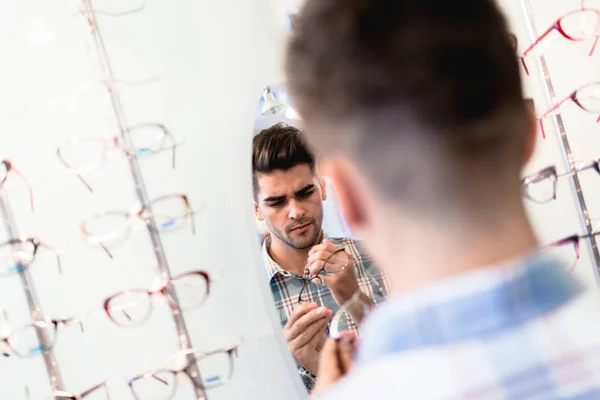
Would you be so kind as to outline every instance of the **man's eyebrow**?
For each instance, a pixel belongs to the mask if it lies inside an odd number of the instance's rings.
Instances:
[[[296,195],[300,195],[304,194],[309,191],[313,189],[314,189],[315,185],[314,184],[310,184],[300,190],[295,192]]]
[[[284,195],[280,196],[270,196],[266,198],[263,199],[263,202],[276,202],[285,200],[286,196]]]

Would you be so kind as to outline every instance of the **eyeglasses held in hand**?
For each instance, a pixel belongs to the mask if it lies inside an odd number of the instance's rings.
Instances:
[[[92,188],[82,175],[94,171],[107,161],[108,153],[115,150],[123,152],[130,157],[152,156],[168,150],[172,151],[172,168],[175,168],[176,158],[176,149],[177,145],[172,134],[164,125],[147,123],[133,126],[128,129],[131,139],[134,144],[132,150],[122,145],[120,137],[116,136],[112,138],[94,137],[73,138],[57,149],[57,155],[59,159],[72,173],[76,174],[83,184],[93,193]]]
[[[538,118],[543,137],[546,138],[545,130],[543,123],[543,119],[551,115],[555,115],[559,114],[561,108],[566,104],[571,101],[581,109],[584,111],[594,114],[599,114],[598,118],[595,122],[600,122],[600,82],[595,82],[583,86],[573,92],[539,117]]]
[[[340,248],[329,256],[325,261],[322,268],[316,274],[303,279],[303,286],[299,294],[299,303],[311,302],[316,297],[315,292],[318,291],[315,281],[319,284],[324,284],[320,276],[332,276],[339,272],[348,266],[350,261],[350,255],[346,252],[344,248]]]
[[[580,244],[582,240],[600,235],[600,232],[592,232],[594,233],[582,235],[572,235],[551,243],[543,247],[544,250],[548,251],[558,258],[568,263],[569,263],[571,272],[575,268],[580,258]]]
[[[52,319],[35,321],[16,330],[4,337],[0,338],[0,343],[7,345],[10,352],[5,351],[1,353],[7,357],[13,354],[21,358],[25,358],[35,356],[44,352],[52,349],[56,341],[58,328],[74,324],[79,324],[83,332],[83,322],[79,319],[75,317],[63,319]],[[47,346],[40,344],[38,333],[40,332],[50,339]]]
[[[27,180],[21,172],[15,168],[13,164],[8,160],[2,159],[4,160],[0,160],[0,189],[2,189],[8,178],[10,172],[13,172],[23,180],[27,186],[29,191],[30,203],[31,211],[34,212],[34,207],[33,194],[31,186]]]
[[[96,214],[85,219],[81,225],[82,233],[90,243],[100,245],[112,259],[112,255],[107,248],[114,244],[119,244],[126,239],[130,232],[132,227],[137,221],[141,221],[145,224],[154,217],[159,231],[164,232],[172,231],[182,227],[186,221],[190,219],[192,234],[195,234],[194,212],[186,195],[181,194],[160,197],[150,202],[152,212],[146,208],[142,208],[132,213],[112,211]]]
[[[176,392],[178,381],[178,376],[186,374],[194,386],[198,385],[197,380],[190,376],[189,369],[191,363],[196,363],[200,372],[202,378],[201,389],[211,389],[225,384],[230,381],[233,375],[234,365],[234,359],[237,355],[239,343],[230,347],[206,353],[195,349],[185,350],[177,353],[175,357],[185,359],[185,363],[182,368],[172,369],[161,369],[146,373],[132,378],[129,382],[130,388],[136,400],[169,400],[173,398]]]
[[[102,382],[80,393],[76,394],[63,391],[55,391],[50,395],[31,399],[29,392],[29,387],[26,388],[27,396],[27,400],[82,400],[95,393],[99,391],[104,391],[105,397],[106,400],[111,400],[111,398],[107,387],[106,382]]]
[[[164,297],[172,307],[178,308],[185,311],[197,308],[202,305],[209,295],[211,280],[205,271],[193,271],[178,275],[170,280],[165,284],[155,290],[132,289],[117,293],[107,298],[104,303],[105,312],[114,323],[123,327],[129,327],[141,325],[147,320],[151,313],[153,307],[152,298],[156,296]],[[168,291],[169,287],[173,289],[177,298],[177,302],[171,296]]]
[[[522,183],[525,197],[537,203],[544,204],[556,199],[556,186],[558,180],[573,176],[578,173],[591,169],[595,170],[600,175],[600,160],[594,160],[584,164],[584,165],[569,172],[561,174],[557,174],[556,167],[552,166],[547,167],[542,170],[523,179]]]
[[[565,38],[571,41],[582,41],[595,39],[588,56],[592,55],[597,45],[600,33],[600,10],[585,8],[568,13],[557,20],[529,46],[521,56],[521,61],[527,75],[529,75],[529,71],[525,61],[525,57],[535,50],[546,37],[555,30]]]
[[[23,238],[19,238],[0,244],[0,276],[11,275],[22,271],[28,268],[35,259],[40,248],[44,248],[55,253],[59,272],[62,273],[60,257],[59,253],[53,248],[45,244],[39,239],[35,237]]]

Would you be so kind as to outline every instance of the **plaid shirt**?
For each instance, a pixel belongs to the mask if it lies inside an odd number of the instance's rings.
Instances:
[[[262,251],[268,277],[276,308],[280,318],[282,329],[286,324],[290,315],[299,305],[299,298],[300,292],[308,280],[310,274],[307,267],[303,276],[299,276],[284,270],[270,257],[268,250],[270,243],[269,235],[264,241]],[[387,292],[386,284],[381,273],[372,265],[371,261],[361,249],[356,241],[350,238],[329,238],[324,235],[324,239],[330,240],[332,244],[344,248],[354,262],[355,274],[360,290],[372,299],[376,304],[384,298]],[[319,305],[324,306],[336,313],[339,307],[327,286],[308,283],[309,287],[308,298]],[[340,322],[339,330],[356,329],[355,323],[346,312]],[[300,372],[302,378],[309,391],[314,383],[310,378],[308,372],[301,368]],[[329,324],[326,330],[329,331]]]
[[[363,328],[357,363],[351,374],[317,398],[331,400],[355,398],[398,399],[491,400],[600,399],[600,294],[595,290],[587,291],[558,263],[535,254],[523,260],[499,267],[493,267],[449,279],[414,293],[393,297],[368,316]]]

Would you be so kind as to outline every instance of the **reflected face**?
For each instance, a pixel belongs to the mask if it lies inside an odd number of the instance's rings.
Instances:
[[[255,213],[259,221],[265,221],[272,235],[294,249],[306,249],[312,247],[319,238],[323,217],[323,206],[322,201],[326,199],[325,182],[312,174],[309,165],[301,164],[286,170],[276,170],[268,174],[258,174],[258,193],[255,205]]]

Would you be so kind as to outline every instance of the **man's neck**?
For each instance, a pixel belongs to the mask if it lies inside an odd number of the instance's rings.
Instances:
[[[404,226],[394,239],[387,243],[388,254],[380,260],[390,281],[390,293],[410,292],[453,276],[468,272],[501,264],[524,256],[538,247],[537,240],[525,214],[515,216],[502,222],[484,227],[473,227],[457,230],[416,226]]]
[[[296,249],[288,245],[272,234],[270,236],[270,245],[267,250],[272,259],[284,270],[297,275],[302,276],[304,273],[307,262],[310,247],[305,249]],[[319,238],[315,244],[320,242],[323,234],[321,231]]]

